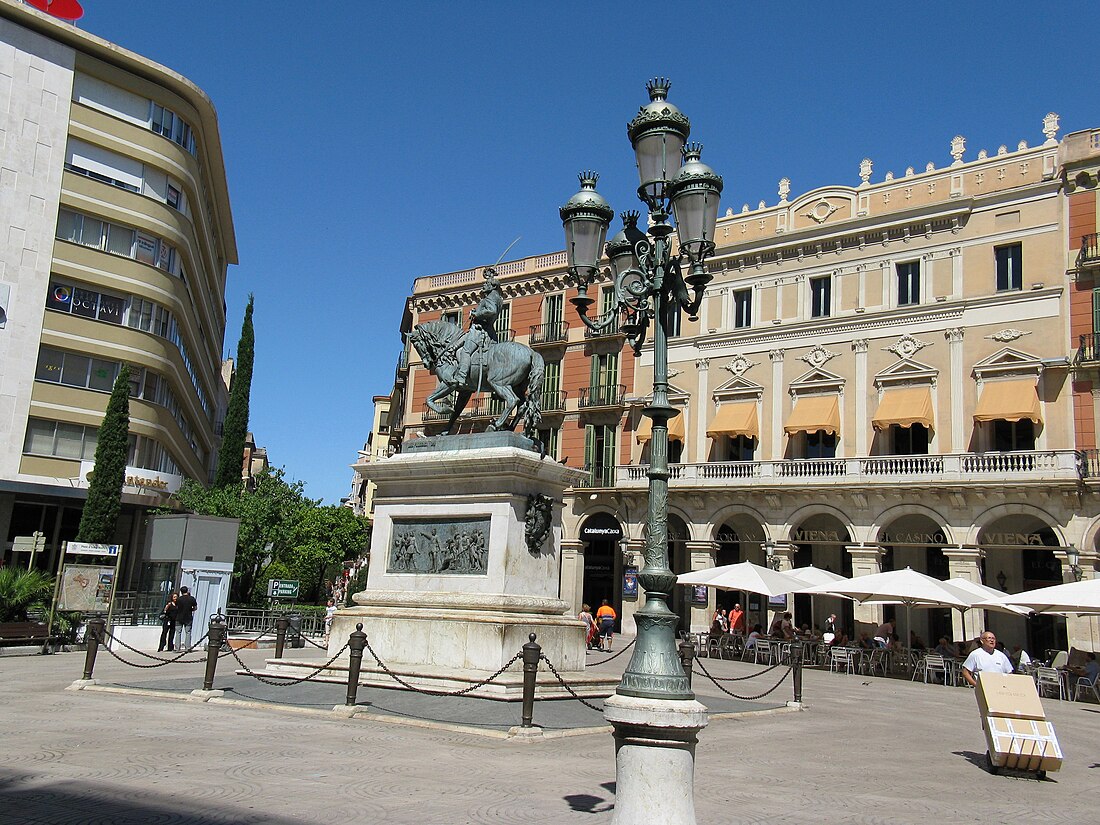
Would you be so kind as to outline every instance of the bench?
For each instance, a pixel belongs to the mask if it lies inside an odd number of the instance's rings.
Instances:
[[[46,623],[37,621],[0,622],[0,647],[13,645],[44,644],[62,638],[55,634],[51,636],[48,632],[48,627]]]

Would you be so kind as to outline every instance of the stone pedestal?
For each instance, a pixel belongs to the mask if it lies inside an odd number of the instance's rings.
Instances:
[[[357,471],[376,485],[374,526],[366,589],[354,595],[355,607],[338,610],[331,627],[329,656],[341,649],[358,622],[362,623],[371,649],[385,665],[415,687],[450,690],[464,688],[493,674],[517,653],[533,631],[544,653],[567,681],[581,683],[581,692],[591,695],[609,695],[618,680],[585,678],[585,627],[560,597],[561,508],[564,488],[580,481],[585,474],[537,454],[531,441],[510,431],[419,439],[407,444],[400,455],[356,465]],[[522,673],[518,663],[492,685],[474,691],[474,695],[518,700]],[[363,684],[387,684],[374,659],[369,649],[363,657]],[[524,533],[527,522],[546,518],[547,537],[532,546]],[[560,694],[557,682],[540,671],[540,693]]]
[[[692,825],[696,822],[694,810],[693,783],[697,734],[707,723],[706,708],[697,701],[671,701],[615,695],[605,701],[605,718],[614,728],[616,751],[616,799],[612,825],[633,825],[659,822],[668,825]]]

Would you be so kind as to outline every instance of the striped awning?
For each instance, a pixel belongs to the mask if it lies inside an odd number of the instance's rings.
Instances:
[[[686,413],[682,410],[680,414],[668,421],[668,435],[669,441],[676,441],[683,442],[685,437],[685,421]],[[650,440],[652,435],[652,420],[644,415],[635,433],[637,443],[644,444]]]
[[[839,436],[840,429],[839,395],[799,397],[784,427],[785,432],[790,436],[799,432],[815,432],[820,430]]]
[[[893,424],[906,429],[918,423],[929,429],[934,429],[934,414],[930,386],[923,386],[886,389],[872,420],[872,425],[877,430],[886,430]]]
[[[724,435],[731,437],[743,436],[755,439],[759,439],[759,427],[756,402],[731,403],[721,405],[707,429],[707,437],[716,438]]]
[[[1017,421],[1028,419],[1037,424],[1042,424],[1041,407],[1034,379],[1011,379],[984,383],[974,416],[975,422],[987,422],[996,420]]]

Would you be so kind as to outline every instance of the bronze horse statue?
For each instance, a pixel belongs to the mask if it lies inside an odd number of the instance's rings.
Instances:
[[[427,369],[438,377],[438,385],[426,400],[427,408],[449,417],[444,434],[453,432],[456,422],[472,395],[487,390],[504,404],[503,412],[489,425],[488,430],[514,429],[520,418],[524,420],[524,435],[533,439],[537,438],[537,427],[541,419],[541,400],[544,384],[544,359],[524,344],[508,341],[491,343],[479,360],[471,365],[465,382],[457,382],[458,365],[455,353],[465,333],[461,327],[448,321],[429,321],[414,328],[409,338]],[[456,396],[452,410],[444,402],[453,391]]]

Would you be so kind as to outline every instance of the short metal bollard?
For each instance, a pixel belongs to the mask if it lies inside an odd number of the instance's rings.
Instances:
[[[536,682],[538,668],[541,657],[541,646],[536,643],[536,633],[530,633],[529,642],[523,645],[522,650],[523,672],[522,697],[522,713],[521,728],[533,728],[533,716]]]
[[[796,644],[791,646],[791,660],[793,675],[793,680],[794,702],[798,704],[802,703],[803,647],[802,645]]]
[[[691,687],[692,681],[693,660],[695,653],[694,644],[686,639],[679,642],[679,653],[681,664],[686,676],[689,688]]]
[[[212,691],[218,659],[221,646],[226,640],[227,630],[223,615],[218,614],[211,617],[208,630],[207,655],[203,686],[203,691]]]
[[[100,640],[104,638],[105,620],[100,618],[93,618],[88,621],[85,636],[87,648],[83,677],[84,680],[91,680],[98,650]]]
[[[345,705],[350,707],[355,705],[363,655],[367,640],[367,635],[362,631],[363,623],[357,623],[355,631],[349,635],[348,644],[350,652],[348,678],[347,693]]]
[[[276,636],[274,657],[277,659],[282,659],[286,640],[287,631],[290,623],[288,617],[282,616],[276,619]]]

